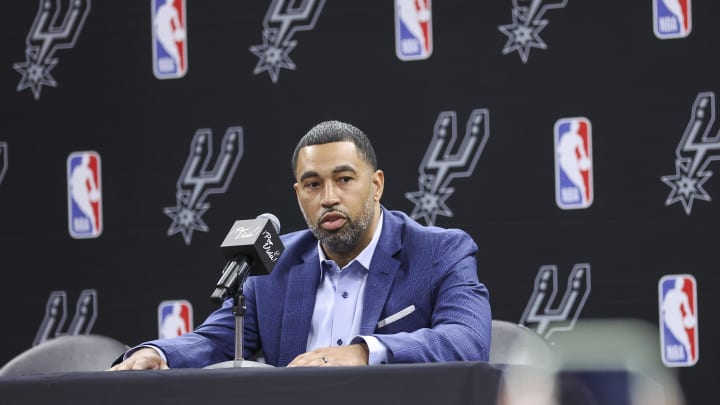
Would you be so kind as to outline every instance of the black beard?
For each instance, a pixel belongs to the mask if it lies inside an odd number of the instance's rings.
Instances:
[[[340,253],[347,253],[352,251],[356,248],[367,231],[372,221],[374,210],[374,201],[372,197],[367,200],[362,213],[354,220],[345,212],[335,209],[330,209],[323,213],[320,217],[329,212],[337,212],[342,213],[345,217],[347,222],[342,228],[332,231],[323,230],[317,223],[312,223],[305,217],[308,226],[312,233],[325,247],[333,252]]]

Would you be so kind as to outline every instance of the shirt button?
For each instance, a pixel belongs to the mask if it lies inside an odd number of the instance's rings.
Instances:
[[[343,343],[342,339],[338,339],[336,343],[338,344],[336,345],[340,345],[339,346],[343,344]]]
[[[341,295],[344,299],[348,298],[349,294],[347,292],[343,292]]]

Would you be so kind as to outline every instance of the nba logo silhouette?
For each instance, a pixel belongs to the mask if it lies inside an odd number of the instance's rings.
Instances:
[[[682,275],[667,275],[662,277],[659,282],[659,305],[660,335],[662,360],[665,365],[670,367],[691,366],[697,363],[699,357],[698,334],[697,287],[695,278],[687,273]]]
[[[176,337],[191,331],[193,327],[193,313],[192,306],[189,301],[183,300],[168,300],[160,303],[158,307],[158,335],[160,339]]]
[[[153,71],[156,78],[161,79],[173,79],[183,77],[186,73],[188,68],[187,53],[187,38],[186,21],[185,0],[152,0],[151,7],[153,63]]]
[[[653,19],[654,33],[657,38],[662,39],[681,38],[686,37],[690,34],[692,26],[691,9],[691,0],[653,0]]]
[[[556,204],[560,209],[581,209],[589,207],[593,201],[593,179],[591,141],[591,125],[589,119],[582,117],[564,118],[557,120],[554,127]]]
[[[101,162],[99,154],[94,151],[72,152],[67,159],[68,220],[69,232],[74,239],[95,238],[101,235],[103,226],[101,180]]]
[[[395,42],[396,54],[399,59],[403,61],[408,61],[425,59],[429,58],[433,51],[432,36],[431,4],[430,0],[395,0]]]

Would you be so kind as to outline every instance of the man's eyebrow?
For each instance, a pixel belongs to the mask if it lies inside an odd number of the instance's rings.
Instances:
[[[306,171],[300,176],[299,181],[301,182],[308,178],[312,177],[316,177],[319,176],[318,172],[314,171]]]
[[[343,172],[349,172],[356,173],[356,172],[355,168],[350,165],[340,165],[342,166],[338,166],[333,170],[333,174],[335,174]]]
[[[350,165],[341,165],[334,168],[332,172],[334,174],[345,172],[349,172],[356,173],[355,168]],[[306,171],[300,176],[299,181],[302,182],[308,178],[315,177],[320,177],[319,173],[316,171]]]

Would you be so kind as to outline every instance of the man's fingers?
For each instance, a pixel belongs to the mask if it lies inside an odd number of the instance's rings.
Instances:
[[[132,365],[129,369],[134,370],[160,370],[169,368],[165,362],[160,359],[156,357],[144,357],[144,356],[136,359]]]
[[[311,352],[307,352],[297,356],[287,367],[294,367],[317,366],[323,366],[327,365],[327,357],[322,354],[318,351]]]
[[[153,364],[145,359],[146,358],[141,358],[137,360],[132,364],[131,370],[144,370],[153,369],[155,368]]]
[[[108,371],[139,370],[160,370],[169,369],[167,363],[151,349],[148,349],[152,351],[138,351],[122,362],[108,369]]]
[[[112,367],[105,371],[118,371],[131,370],[136,359],[130,358]]]
[[[299,355],[288,364],[288,367],[299,367],[306,366],[308,365],[309,357],[309,353],[302,353],[304,354]]]

